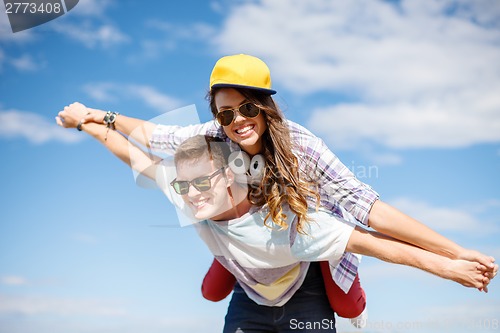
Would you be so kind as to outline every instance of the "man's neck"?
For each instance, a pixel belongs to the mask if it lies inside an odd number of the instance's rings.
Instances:
[[[233,205],[233,208],[211,219],[214,221],[225,221],[239,218],[240,217],[249,212],[249,211],[252,206],[252,205],[249,200],[245,198],[243,201],[235,205]]]

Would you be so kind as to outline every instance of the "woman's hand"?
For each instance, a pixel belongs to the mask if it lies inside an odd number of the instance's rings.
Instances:
[[[104,118],[106,114],[106,112],[101,110],[89,108],[87,108],[87,115],[85,116],[84,121],[85,123],[92,122],[100,124],[104,124]]]
[[[80,122],[85,123],[84,118],[90,113],[87,109],[83,104],[79,103],[74,103],[70,105],[65,107],[64,107],[63,111],[59,112],[56,118],[56,123],[60,126],[67,128],[76,128]]]
[[[467,249],[463,249],[457,256],[457,259],[461,259],[471,261],[476,261],[493,270],[494,269],[498,270],[498,265],[495,264],[495,258],[483,254],[478,251],[474,250]]]

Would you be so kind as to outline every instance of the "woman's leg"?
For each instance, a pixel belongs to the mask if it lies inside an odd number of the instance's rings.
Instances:
[[[236,280],[234,276],[214,258],[212,264],[204,278],[202,284],[202,293],[203,297],[210,301],[217,302],[223,299],[229,295],[233,289],[235,285]]]
[[[340,317],[347,318],[354,318],[359,316],[364,310],[366,306],[366,295],[360,284],[359,275],[356,275],[355,279],[350,289],[347,294],[333,281],[328,261],[320,262],[320,264],[323,278],[327,296],[332,308]]]
[[[352,286],[347,294],[343,292],[333,280],[328,261],[320,262],[321,270],[324,282],[326,293],[332,309],[341,317],[346,318],[354,318],[360,315],[366,307],[366,295],[360,284],[359,275],[356,276]],[[210,268],[203,281],[202,288],[203,297],[209,300],[216,302],[221,300],[228,296],[233,289],[236,280],[232,274],[228,271],[215,259],[214,259]]]

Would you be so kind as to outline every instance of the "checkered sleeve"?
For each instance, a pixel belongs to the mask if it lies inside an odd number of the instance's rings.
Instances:
[[[318,189],[320,196],[321,206],[331,211],[337,215],[343,216],[342,210],[346,211],[356,218],[360,222],[366,226],[368,223],[368,216],[372,206],[379,196],[370,186],[358,180],[355,176],[326,145],[323,141],[304,128],[297,124],[291,123],[291,131],[292,139],[297,146],[296,151],[299,156],[301,171],[319,185]]]
[[[182,142],[191,137],[198,135],[205,135],[217,137],[224,137],[222,129],[216,125],[214,121],[205,122],[207,123],[186,126],[162,125],[161,124],[157,125],[153,132],[149,141],[152,149],[169,154],[174,154],[176,149]]]

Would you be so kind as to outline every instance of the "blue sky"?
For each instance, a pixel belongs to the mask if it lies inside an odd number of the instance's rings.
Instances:
[[[220,332],[228,302],[211,303],[202,299],[198,288],[212,257],[191,227],[179,228],[174,210],[160,191],[137,187],[131,171],[96,142],[75,130],[62,130],[55,125],[54,116],[65,106],[77,100],[89,106],[147,119],[186,105],[195,104],[201,120],[209,120],[205,97],[211,68],[219,56],[246,52],[263,58],[271,68],[276,97],[287,117],[313,130],[364,181],[376,188],[382,198],[462,245],[499,257],[500,176],[500,5],[496,0],[464,1],[283,1],[192,1],[83,0],[66,15],[36,28],[13,34],[3,9],[0,14],[0,151],[1,155],[0,248],[0,331],[12,333],[107,332]],[[500,299],[498,280],[493,282],[487,295],[413,269],[391,265],[365,257],[359,274],[368,296],[370,323],[365,332],[485,332],[498,330]],[[343,318],[337,323],[339,332],[355,331]]]

